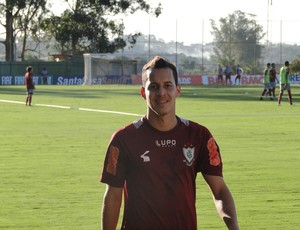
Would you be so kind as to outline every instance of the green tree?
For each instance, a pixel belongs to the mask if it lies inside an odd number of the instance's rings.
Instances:
[[[293,60],[290,65],[291,73],[300,73],[300,56],[298,56],[298,59]]]
[[[29,5],[27,7],[20,11],[20,13],[17,17],[16,19],[16,23],[15,23],[18,30],[17,34],[18,34],[22,44],[21,55],[21,61],[25,60],[25,55],[27,51],[37,52],[37,46],[39,45],[40,41],[40,31],[39,27],[40,21],[42,21],[44,16],[48,13],[48,9],[46,7],[46,0],[31,0]],[[28,46],[27,43],[29,36],[34,42],[35,46]]]
[[[4,0],[6,1],[0,4],[0,15],[1,19],[5,18],[5,20],[1,20],[1,25],[5,27],[6,35],[5,41],[1,42],[5,45],[6,57],[6,61],[15,61],[15,42],[17,36],[22,37],[22,47],[21,58],[23,61],[26,49],[26,43],[29,35],[35,35],[37,30],[37,18],[41,18],[46,11],[46,0]]]
[[[136,33],[125,37],[129,40],[125,40],[123,33],[125,26],[122,19],[115,19],[128,14],[132,14],[139,10],[159,16],[161,12],[161,3],[156,8],[152,8],[145,0],[116,0],[112,1],[106,0],[64,0],[69,3],[70,8],[66,10],[59,16],[54,15],[43,21],[41,28],[45,31],[49,32],[56,40],[59,45],[59,49],[62,54],[72,55],[81,54],[85,52],[104,53],[109,52],[111,53],[125,47],[127,43],[134,44],[140,33]]]
[[[211,20],[212,31],[213,39],[215,44],[215,48],[213,50],[212,58],[218,63],[225,65],[229,63],[237,65],[238,64],[244,65],[243,69],[249,72],[255,72],[258,65],[258,61],[261,57],[263,47],[258,42],[264,37],[263,28],[261,25],[258,25],[255,19],[255,15],[245,13],[240,11],[236,11],[232,14],[230,14],[225,18],[220,18],[218,27],[217,23],[213,20]]]

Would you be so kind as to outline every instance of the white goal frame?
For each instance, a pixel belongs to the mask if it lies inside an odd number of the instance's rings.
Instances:
[[[83,85],[103,84],[107,84],[107,78],[114,78],[123,79],[124,83],[132,74],[137,74],[137,60],[129,59],[125,59],[121,57],[111,54],[90,53],[83,54],[84,58],[84,78]]]

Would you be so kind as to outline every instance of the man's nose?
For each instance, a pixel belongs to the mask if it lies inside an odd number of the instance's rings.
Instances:
[[[163,87],[158,87],[156,93],[158,95],[162,95],[166,93],[166,89]]]

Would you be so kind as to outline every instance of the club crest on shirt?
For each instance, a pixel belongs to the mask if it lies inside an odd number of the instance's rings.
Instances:
[[[185,162],[187,166],[191,166],[193,164],[194,160],[195,160],[194,155],[195,148],[190,146],[186,147],[183,147],[183,152],[185,159],[182,161]]]

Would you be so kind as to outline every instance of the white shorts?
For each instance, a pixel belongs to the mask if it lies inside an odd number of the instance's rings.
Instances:
[[[291,89],[291,87],[289,83],[285,84],[280,84],[280,91],[289,90]]]
[[[34,89],[29,89],[28,91],[27,89],[27,94],[33,94],[34,93]]]

